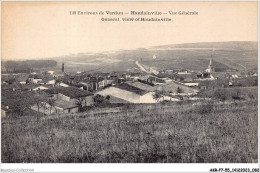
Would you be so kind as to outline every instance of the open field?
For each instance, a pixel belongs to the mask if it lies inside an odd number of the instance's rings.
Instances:
[[[216,71],[224,71],[230,69],[234,69],[244,71],[253,69],[257,68],[256,63],[257,65],[257,50],[242,50],[220,49],[212,51],[211,49],[171,49],[169,50],[159,50],[153,53],[158,57],[154,60],[151,58],[146,58],[144,64],[146,65],[159,68],[160,69],[178,69],[182,68],[196,71],[199,70],[205,70],[208,66],[211,55],[212,55]]]
[[[251,100],[237,101],[226,104],[217,101],[190,103],[163,104],[127,106],[122,111],[106,113],[89,113],[85,112],[66,116],[51,118],[43,117],[37,124],[36,117],[23,117],[15,119],[11,118],[2,119],[2,162],[24,162],[28,163],[55,162],[74,162],[78,163],[101,162],[111,162],[115,163],[120,162],[141,162],[201,163],[229,163],[254,162],[258,157],[257,153],[258,149],[258,130],[257,98]]]
[[[145,65],[160,69],[181,69],[181,68],[193,70],[205,70],[207,67],[211,56],[211,54],[215,62],[214,63],[218,71],[223,71],[229,69],[235,69],[241,71],[257,70],[257,57],[258,52],[257,47],[257,42],[215,42],[211,43],[198,43],[182,44],[166,45],[148,48],[143,48],[132,50],[122,50],[110,52],[97,53],[93,54],[88,53],[84,54],[84,53],[54,58],[60,63],[65,62],[66,71],[71,71],[76,69],[80,71],[104,71],[102,72],[118,71],[130,69],[136,66],[134,61],[142,59],[144,65]],[[155,54],[156,59],[152,59]]]

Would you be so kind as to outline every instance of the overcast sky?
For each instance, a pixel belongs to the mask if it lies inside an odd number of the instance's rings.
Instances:
[[[145,48],[151,46],[180,43],[205,42],[232,41],[257,41],[257,2],[57,2],[2,2],[2,59],[35,59],[53,57],[79,53],[107,51],[123,49]],[[168,11],[196,11],[200,14],[196,16],[172,16],[168,15],[156,16],[145,16],[148,17],[167,17],[173,20],[169,22],[101,22],[100,17],[121,17],[123,16],[112,16],[70,15],[70,11],[120,11],[128,13],[133,10],[138,11],[160,11],[164,13],[168,13]],[[138,16],[124,15],[123,17],[145,17],[143,16]]]

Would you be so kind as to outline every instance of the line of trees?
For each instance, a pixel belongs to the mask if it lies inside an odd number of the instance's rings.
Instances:
[[[21,73],[28,73],[32,71],[34,69],[44,68],[51,67],[55,67],[57,66],[57,62],[54,60],[35,60],[17,61],[13,61],[9,60],[11,61],[6,61],[2,62],[2,67],[3,65],[6,72]]]
[[[31,106],[35,105],[37,108],[36,112],[38,113],[37,116],[41,113],[40,110],[42,108],[46,109],[47,103],[50,111],[46,113],[52,114],[51,113],[52,108],[55,106],[55,100],[51,98],[49,98],[47,94],[43,92],[35,92],[37,93],[32,92],[14,91],[2,91],[4,92],[2,98],[2,104],[8,106],[8,111],[15,115],[19,116],[28,115],[28,110],[31,110]],[[38,116],[37,120],[39,118]]]

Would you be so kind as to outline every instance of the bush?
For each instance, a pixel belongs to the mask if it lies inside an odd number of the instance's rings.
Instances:
[[[177,93],[183,93],[183,91],[179,86],[177,89]]]
[[[219,100],[224,101],[228,99],[227,92],[226,93],[224,89],[216,89],[214,92],[214,96],[213,97]]]
[[[96,97],[95,95],[93,99],[95,104],[100,104],[104,102],[105,101],[105,97],[99,94],[96,95]]]
[[[241,100],[242,99],[241,95],[241,91],[239,89],[235,89],[233,90],[232,90],[230,94],[231,94],[231,98],[234,100]]]
[[[203,103],[205,102],[203,102],[196,105],[195,112],[201,114],[208,114],[212,112],[214,107],[213,102],[209,102],[211,101],[207,102]]]

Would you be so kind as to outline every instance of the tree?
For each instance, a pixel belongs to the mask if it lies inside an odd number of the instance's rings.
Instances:
[[[83,98],[79,98],[76,100],[76,104],[79,108],[80,113],[82,110],[82,104],[84,100]]]
[[[15,83],[16,81],[16,79],[14,78],[12,78],[8,80],[8,84],[10,85]]]
[[[182,89],[179,87],[177,87],[177,93],[183,93],[183,89]]]
[[[11,111],[15,113],[20,116],[23,116],[25,112],[25,111],[30,109],[32,105],[34,105],[38,107],[38,113],[40,108],[40,107],[44,105],[41,103],[47,99],[46,94],[42,93],[38,93],[26,91],[17,90],[13,91],[12,90],[8,90],[3,92],[2,93],[2,104],[7,106],[9,107],[9,111]]]
[[[28,84],[32,82],[28,79],[30,78],[26,79],[26,84]]]
[[[236,100],[240,100],[241,98],[241,92],[238,88],[234,90],[231,92],[231,95],[232,99]]]
[[[26,100],[20,97],[16,97],[18,98],[12,101],[14,101],[12,106],[11,107],[12,111],[16,113],[20,116],[23,116],[24,115],[24,111],[30,107],[30,104],[29,103],[25,101]]]
[[[61,80],[60,79],[56,79],[55,82],[55,86],[60,86]]]
[[[52,108],[55,106],[55,100],[54,99],[50,99],[49,98],[48,103],[50,106],[50,115],[51,113]]]
[[[96,95],[96,97],[95,95],[93,99],[95,104],[100,104],[104,103],[105,99],[105,97],[99,94]]]
[[[217,99],[222,100],[220,101],[225,101],[227,98],[227,93],[223,90],[225,89],[216,88],[218,89],[215,89],[213,96]]]
[[[46,93],[39,91],[39,92],[32,94],[32,95],[30,99],[37,107],[38,114],[40,112],[40,108],[44,107],[46,103],[47,101],[48,103],[48,97]],[[39,118],[37,115],[37,123],[39,119]]]
[[[156,90],[153,95],[153,98],[158,102],[160,102],[160,100],[164,95],[164,94],[163,90]]]

